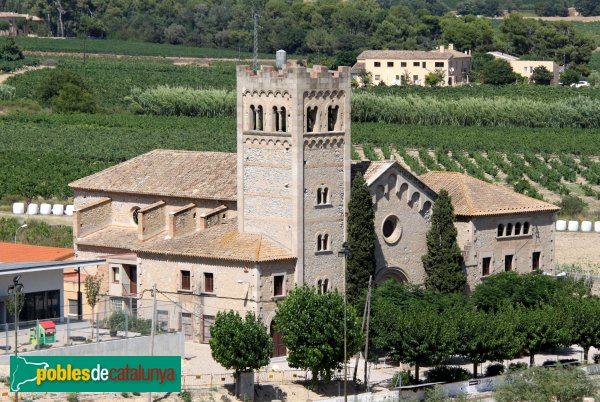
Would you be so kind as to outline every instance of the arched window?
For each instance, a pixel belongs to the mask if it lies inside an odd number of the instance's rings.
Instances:
[[[316,204],[319,205],[327,205],[330,203],[329,198],[329,191],[327,186],[321,185],[317,190],[317,197]]]
[[[285,107],[282,107],[280,113],[281,118],[280,123],[281,131],[283,132],[287,132],[287,112]]]
[[[525,222],[523,226],[523,233],[524,235],[529,234],[530,226],[529,222]]]
[[[512,223],[508,223],[506,226],[506,236],[512,236],[512,231],[513,227]]]
[[[278,132],[280,131],[280,127],[279,112],[277,107],[275,106],[274,105],[272,114],[273,124],[273,131]]]
[[[324,279],[322,285],[322,294],[327,293],[328,289],[328,279]]]
[[[398,195],[400,199],[403,199],[407,193],[408,191],[408,185],[407,183],[403,183],[400,187],[400,189]]]
[[[323,241],[323,237],[320,233],[317,237],[317,251],[323,251],[322,247]]]
[[[319,279],[317,282],[317,290],[320,295],[322,292],[322,280]]]
[[[522,223],[518,222],[515,224],[514,231],[515,236],[517,236],[521,234],[521,224]]]
[[[257,111],[257,115],[256,130],[261,131],[263,131],[264,127],[263,126],[263,108],[262,106],[258,106]]]
[[[324,234],[322,238],[322,251],[328,251],[329,249],[329,238],[328,234]]]
[[[497,230],[497,237],[501,237],[504,236],[504,226],[503,224],[499,224]]]
[[[328,109],[328,131],[335,131],[337,123],[338,116],[339,106],[329,106]]]
[[[248,129],[251,130],[256,130],[256,109],[254,105],[252,105],[250,106],[249,117],[249,122]]]
[[[318,109],[315,105],[313,108],[309,107],[307,108],[306,117],[307,121],[306,124],[307,128],[307,132],[313,132],[317,124],[317,115]]]

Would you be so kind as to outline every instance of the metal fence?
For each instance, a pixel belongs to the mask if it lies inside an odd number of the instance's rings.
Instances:
[[[81,320],[71,316],[53,318],[45,320],[19,321],[17,330],[16,345],[19,352],[25,352],[44,348],[68,346],[150,335],[152,327],[152,319],[154,308],[151,300],[146,300],[143,307],[132,308],[125,303],[116,303],[110,299],[103,299],[96,307],[94,314],[83,315]],[[181,307],[175,303],[157,302],[155,334],[181,331]],[[0,324],[0,354],[9,354],[14,353],[15,343],[15,323],[10,323]],[[51,321],[55,326],[53,338],[47,329],[42,329],[42,324]]]

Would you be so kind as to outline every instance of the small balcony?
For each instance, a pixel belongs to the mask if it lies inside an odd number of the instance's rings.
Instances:
[[[137,294],[137,283],[135,282],[131,282],[126,284],[122,284],[122,295],[125,296],[136,296]]]

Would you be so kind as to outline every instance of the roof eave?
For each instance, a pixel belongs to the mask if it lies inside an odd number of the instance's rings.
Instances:
[[[201,199],[220,200],[225,201],[236,201],[238,197],[224,197],[206,196],[202,195],[198,196],[182,195],[176,195],[163,193],[159,193],[140,191],[129,191],[119,190],[101,189],[89,187],[81,186],[76,186],[72,183],[68,185],[73,189],[76,190],[92,191],[106,194],[109,193],[119,194],[134,195],[145,195],[165,197],[190,199],[194,200]]]

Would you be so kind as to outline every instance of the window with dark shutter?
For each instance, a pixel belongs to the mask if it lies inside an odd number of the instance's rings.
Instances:
[[[214,293],[214,278],[213,273],[204,273],[204,292],[209,293]]]
[[[191,290],[191,278],[190,271],[188,271],[182,270],[181,272],[180,270],[181,278],[181,287],[179,287],[183,290]]]
[[[283,286],[284,280],[284,275],[278,275],[274,276],[274,296],[283,296],[284,292]]]

